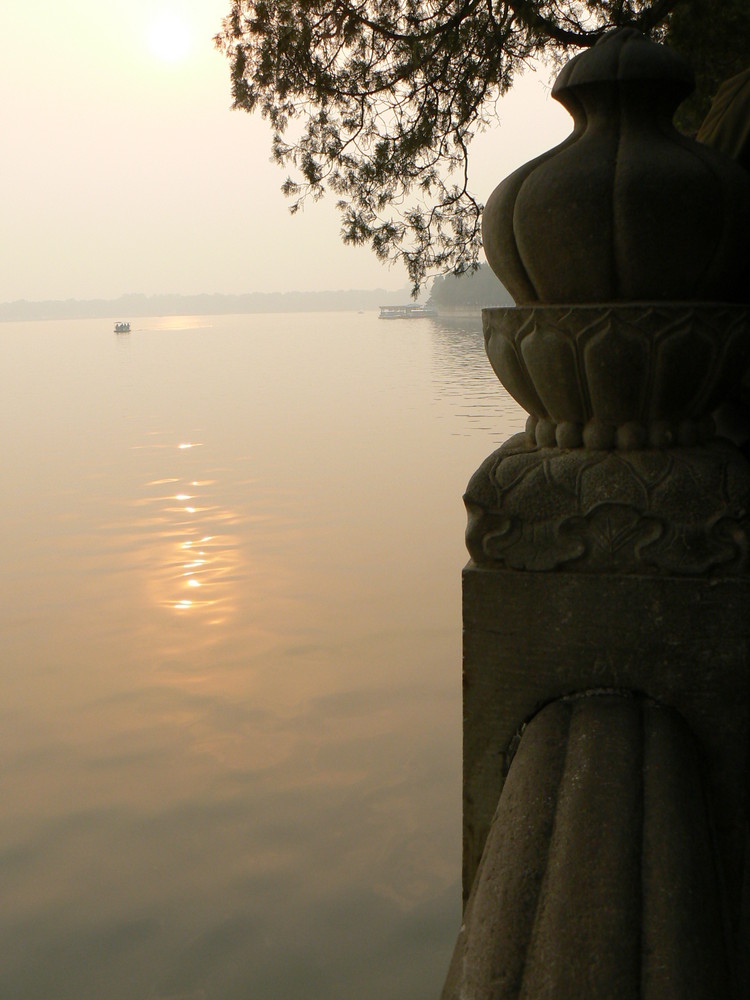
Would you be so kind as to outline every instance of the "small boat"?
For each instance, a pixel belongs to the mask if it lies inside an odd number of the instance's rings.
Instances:
[[[115,334],[128,333],[132,330],[129,322],[116,322],[114,328]]]
[[[381,306],[379,319],[402,319],[433,318],[438,315],[437,310],[430,307],[416,304],[408,304],[410,305],[392,306]]]

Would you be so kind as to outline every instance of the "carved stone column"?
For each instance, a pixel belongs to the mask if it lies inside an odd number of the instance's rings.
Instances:
[[[675,54],[624,28],[566,64],[552,90],[576,122],[570,139],[508,177],[492,195],[485,210],[484,235],[488,259],[520,305],[483,311],[487,353],[502,383],[530,414],[526,430],[486,459],[467,489],[469,563],[464,573],[464,919],[443,1000],[699,1000],[749,997],[748,791],[750,724],[750,467],[735,445],[716,437],[711,413],[734,391],[750,362],[750,307],[742,303],[750,273],[750,178],[734,161],[679,135],[670,124],[675,107],[692,86],[690,71]]]

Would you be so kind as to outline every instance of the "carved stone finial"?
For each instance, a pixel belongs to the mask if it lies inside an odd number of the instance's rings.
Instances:
[[[748,300],[747,283],[750,267],[750,175],[729,156],[679,134],[670,123],[677,104],[693,87],[692,72],[680,56],[629,28],[608,33],[596,46],[571,60],[559,74],[552,93],[574,117],[574,131],[565,142],[512,173],[491,195],[482,220],[486,256],[522,308],[484,310],[485,339],[491,364],[508,391],[530,412],[529,439],[542,447],[631,450],[695,445],[714,436],[711,414],[736,392],[750,359],[750,307],[733,304]]]
[[[712,413],[737,387],[750,361],[750,268],[750,175],[727,156],[680,136],[670,124],[673,111],[692,86],[692,74],[678,55],[624,28],[567,64],[552,93],[574,115],[574,131],[564,143],[511,174],[489,198],[483,221],[486,256],[520,306],[483,311],[487,355],[504,386],[531,413],[526,429],[489,457],[472,477],[467,492],[469,562],[464,577],[464,923],[442,1000],[569,1000],[750,998],[747,755],[750,732],[750,465],[732,442],[715,439]]]
[[[745,298],[750,246],[750,177],[731,158],[679,134],[670,122],[677,105],[693,89],[692,72],[677,53],[644,38],[636,29],[619,29],[603,37],[597,45],[571,60],[560,72],[552,92],[574,118],[574,130],[565,142],[513,172],[492,194],[483,213],[483,240],[488,261],[518,303],[590,303],[624,301],[733,301]]]

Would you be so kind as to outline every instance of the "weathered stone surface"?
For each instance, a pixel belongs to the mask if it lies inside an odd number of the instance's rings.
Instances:
[[[616,451],[580,451],[538,447],[518,434],[485,460],[470,481],[464,499],[468,510],[467,547],[476,564],[535,571],[563,569],[572,572],[616,572],[677,575],[746,574],[750,557],[750,466],[733,444],[718,440],[706,447]]]
[[[481,465],[467,489],[469,565],[464,572],[464,898],[468,903],[444,1000],[745,1000],[750,997],[750,787],[750,466],[736,446],[714,436],[713,409],[741,445],[743,430],[727,410],[749,365],[750,307],[726,305],[746,299],[750,257],[750,176],[731,159],[675,133],[672,112],[691,85],[689,71],[676,55],[623,28],[566,65],[552,91],[575,118],[571,137],[507,178],[488,200],[483,226],[486,257],[522,308],[485,311],[487,353],[502,383],[531,414],[526,433],[511,440]]]
[[[750,172],[750,67],[725,82],[719,87],[709,112],[701,126],[696,137],[698,141],[719,150],[735,159],[742,166]]]
[[[693,444],[713,435],[710,416],[717,406],[738,393],[743,374],[750,365],[750,307],[712,303],[608,304],[589,306],[565,305],[484,309],[483,318],[486,349],[491,365],[507,390],[534,418],[530,428],[538,444],[602,448],[664,447]]]
[[[740,927],[747,830],[748,709],[750,705],[750,579],[705,579],[521,572],[485,569],[470,563],[464,572],[464,893],[468,897],[513,754],[524,725],[546,705],[573,694],[601,690],[637,693],[680,715],[700,749],[727,888],[734,942]],[[595,826],[600,820],[593,806],[587,819]]]
[[[547,704],[525,727],[510,769],[474,883],[443,1000],[559,1000],[567,997],[585,1000],[713,1000],[730,996],[730,976],[723,938],[722,901],[700,750],[680,716],[638,695],[594,692]]]
[[[676,107],[692,88],[692,72],[675,52],[649,41],[633,29],[624,28],[604,36],[597,45],[572,59],[562,70],[551,93],[574,118],[573,132],[565,142],[520,168],[503,181],[488,199],[483,215],[483,242],[487,259],[517,303],[589,303],[619,301],[733,301],[746,299],[749,246],[746,235],[750,227],[750,176],[728,156],[679,134],[670,123]]]

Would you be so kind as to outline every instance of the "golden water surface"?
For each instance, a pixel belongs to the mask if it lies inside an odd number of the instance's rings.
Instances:
[[[438,995],[458,926],[460,897],[460,573],[464,560],[462,491],[479,461],[524,423],[524,414],[505,394],[485,360],[478,321],[379,321],[375,315],[345,313],[134,319],[130,335],[115,336],[106,320],[0,324],[2,481],[0,858],[0,997],[15,1000],[424,1000]]]

